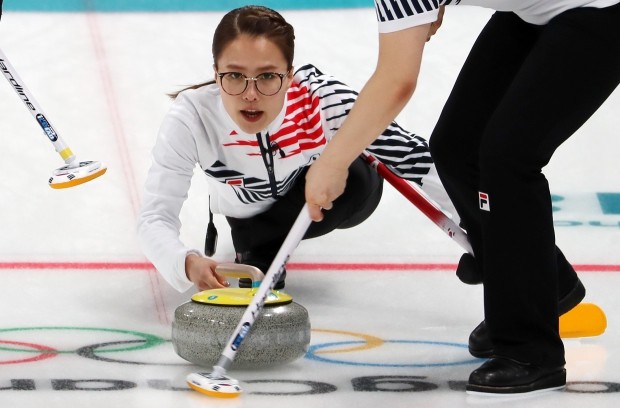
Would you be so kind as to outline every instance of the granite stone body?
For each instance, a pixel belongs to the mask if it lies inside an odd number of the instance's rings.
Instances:
[[[252,327],[249,334],[240,345],[231,368],[259,368],[289,363],[303,356],[307,350],[310,340],[310,324],[307,310],[298,303],[292,302],[285,304],[265,305]],[[172,324],[172,342],[176,353],[184,359],[197,365],[210,368],[216,363],[245,311],[247,306],[226,306],[201,303],[190,301],[178,307],[175,311],[175,318]]]

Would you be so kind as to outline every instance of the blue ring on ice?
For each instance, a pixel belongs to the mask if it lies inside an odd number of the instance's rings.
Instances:
[[[358,344],[366,343],[363,341],[341,341],[339,342],[333,342],[311,345],[306,353],[305,358],[312,360],[328,363],[343,365],[377,367],[421,368],[453,366],[480,363],[481,360],[477,358],[470,358],[463,360],[445,362],[425,363],[375,363],[344,360],[324,357],[316,354],[318,350],[336,346]],[[458,343],[434,341],[406,340],[385,340],[384,343],[403,344],[418,344],[445,347],[468,348],[468,346],[463,344]]]

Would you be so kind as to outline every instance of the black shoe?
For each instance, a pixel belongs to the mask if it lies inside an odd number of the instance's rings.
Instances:
[[[470,354],[475,357],[480,358],[486,358],[491,356],[494,351],[493,344],[491,340],[488,332],[488,328],[484,320],[471,332],[468,341],[468,349]]]
[[[472,356],[480,358],[487,358],[493,355],[494,351],[493,345],[488,332],[488,328],[484,320],[470,333],[468,345],[469,351]],[[579,279],[571,291],[559,300],[558,308],[560,316],[569,311],[579,304],[585,296],[585,288]]]
[[[281,275],[279,280],[274,287],[275,290],[280,290],[284,288],[285,287],[286,271],[287,270],[284,270]],[[251,288],[252,286],[252,280],[248,278],[239,278],[239,280],[238,284],[239,288]]]
[[[480,284],[483,282],[482,271],[477,264],[475,259],[473,255],[469,253],[464,253],[461,257],[458,264],[456,272],[457,277],[464,283],[472,285]]]
[[[564,366],[556,367],[541,367],[502,357],[493,357],[471,373],[466,389],[468,394],[521,394],[554,390],[564,388],[566,384],[566,371]]]

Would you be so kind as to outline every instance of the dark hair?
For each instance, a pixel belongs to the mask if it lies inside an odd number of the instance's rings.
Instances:
[[[250,5],[238,8],[227,13],[218,24],[214,33],[212,45],[212,52],[214,63],[216,67],[221,54],[227,45],[243,34],[253,37],[265,37],[274,43],[282,52],[287,62],[287,69],[291,69],[293,65],[294,53],[294,29],[278,12],[263,6]],[[210,81],[185,88],[180,91],[170,94],[170,98],[176,98],[180,92],[189,89],[195,89],[215,83],[214,79]]]

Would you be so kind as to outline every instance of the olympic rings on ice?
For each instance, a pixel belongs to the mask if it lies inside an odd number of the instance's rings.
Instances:
[[[61,354],[73,354],[96,361],[136,365],[189,365],[184,361],[168,363],[153,362],[151,358],[126,359],[118,357],[115,353],[123,353],[148,350],[163,345],[170,345],[171,341],[152,334],[129,330],[88,327],[51,326],[47,327],[30,327],[0,328],[0,365],[27,363],[53,358]],[[400,368],[453,366],[478,363],[479,359],[462,357],[458,349],[467,349],[465,344],[437,341],[407,340],[387,340],[368,334],[348,331],[327,329],[312,329],[312,332],[329,336],[346,336],[354,340],[331,341],[310,345],[305,358],[321,362],[340,365]],[[44,336],[36,332],[57,332],[60,336],[59,343],[65,347],[54,347],[14,338],[16,334],[30,333],[29,338],[44,339],[49,343],[54,337],[50,335]],[[78,341],[77,333],[93,333],[106,336],[106,340],[75,348],[67,348],[67,343]],[[415,347],[413,353],[394,352],[386,347],[402,345]],[[8,359],[3,356],[7,353],[20,353],[24,358]],[[412,362],[400,362],[406,354]],[[447,352],[446,348],[457,350],[456,354]],[[397,362],[383,361],[390,360],[392,356],[396,356]],[[350,358],[337,357],[346,353]],[[360,358],[360,352],[367,356]],[[370,350],[375,354],[367,354]],[[123,339],[127,335],[130,339]]]
[[[163,338],[152,334],[129,330],[113,329],[107,328],[51,326],[52,327],[32,327],[0,328],[0,352],[37,353],[35,357],[13,360],[0,360],[0,365],[32,362],[54,357],[60,354],[76,354],[83,357],[100,361],[131,364],[169,365],[165,363],[157,363],[130,361],[120,359],[104,358],[99,353],[115,353],[137,351],[151,348],[170,342]],[[75,332],[92,332],[105,333],[113,335],[129,335],[139,339],[106,342],[94,344],[69,350],[62,350],[44,345],[18,341],[7,340],[1,339],[9,334],[18,333],[36,332],[45,331],[73,332],[70,338],[75,337]]]
[[[428,361],[425,355],[424,361],[408,363],[391,363],[387,362],[383,363],[351,360],[325,356],[326,354],[345,353],[350,353],[360,351],[364,351],[377,348],[387,344],[423,346],[438,347],[445,347],[461,349],[467,349],[467,345],[457,343],[436,341],[406,340],[386,340],[373,336],[358,333],[330,330],[312,329],[313,332],[340,334],[362,338],[364,341],[337,341],[311,345],[306,353],[305,358],[316,361],[334,364],[343,365],[376,367],[409,368],[418,368],[452,366],[479,363],[478,359],[468,357],[464,359],[447,357],[443,360],[437,361]],[[442,356],[446,354],[439,350],[431,355]]]

